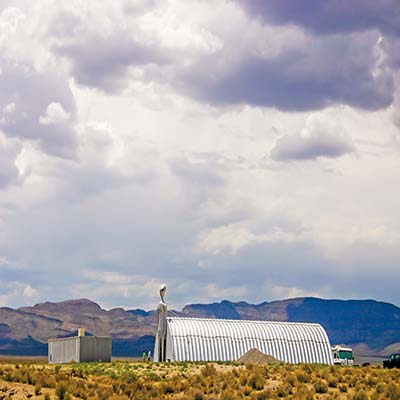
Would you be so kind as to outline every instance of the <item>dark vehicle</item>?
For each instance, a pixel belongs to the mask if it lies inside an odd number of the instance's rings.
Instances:
[[[387,368],[391,368],[395,367],[400,368],[400,353],[396,353],[391,355],[390,356],[387,360],[384,360],[383,363],[383,367]]]

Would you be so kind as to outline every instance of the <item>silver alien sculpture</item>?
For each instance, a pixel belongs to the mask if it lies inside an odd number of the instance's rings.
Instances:
[[[161,300],[157,308],[158,322],[157,332],[158,354],[158,361],[166,361],[166,347],[167,325],[167,319],[166,321],[167,313],[167,305],[164,300],[164,298],[166,291],[166,285],[164,284],[160,286],[159,294],[160,293]]]

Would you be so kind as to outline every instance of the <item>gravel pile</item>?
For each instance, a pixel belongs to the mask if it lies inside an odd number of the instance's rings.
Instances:
[[[265,364],[276,363],[280,363],[281,361],[277,359],[270,355],[265,354],[255,348],[254,348],[252,349],[251,349],[245,354],[240,358],[238,360],[239,363],[250,364]]]

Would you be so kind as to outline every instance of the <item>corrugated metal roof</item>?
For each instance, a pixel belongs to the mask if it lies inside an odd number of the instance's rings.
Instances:
[[[236,361],[249,350],[255,348],[266,354],[271,355],[279,360],[290,363],[309,363],[332,364],[331,347],[326,332],[320,324],[261,321],[189,318],[167,317],[167,321],[169,341],[167,341],[172,348],[167,350],[174,361]]]

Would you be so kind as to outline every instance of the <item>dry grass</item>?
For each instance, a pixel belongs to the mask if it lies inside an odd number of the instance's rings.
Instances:
[[[56,366],[28,361],[24,362],[6,360],[0,363],[0,400],[9,398],[58,399],[116,400],[137,399],[173,399],[222,400],[249,399],[253,400],[274,399],[313,400],[317,399],[382,400],[400,400],[400,370],[385,370],[378,366],[360,367],[340,367],[312,365],[286,365],[282,364],[266,365],[223,363],[168,363],[164,364],[135,362],[126,362],[75,364]],[[23,390],[26,397],[16,397],[18,388]],[[14,390],[12,398],[10,392]]]

